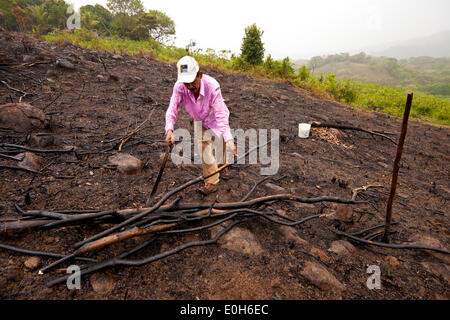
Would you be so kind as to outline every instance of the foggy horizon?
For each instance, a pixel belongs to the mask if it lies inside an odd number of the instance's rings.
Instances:
[[[213,2],[202,0],[187,4],[179,1],[161,0],[142,0],[146,10],[154,9],[164,12],[175,22],[176,38],[173,44],[178,47],[185,47],[191,39],[196,41],[196,48],[220,50],[229,50],[233,53],[239,54],[245,27],[255,23],[264,32],[262,39],[265,49],[265,56],[270,55],[278,60],[288,56],[291,60],[308,59],[312,57],[346,52],[353,54],[363,51],[368,54],[386,49],[390,46],[406,42],[412,39],[430,36],[440,32],[450,30],[450,20],[448,16],[450,9],[450,0],[415,0],[409,1],[399,0],[395,1],[379,0],[347,0],[340,2],[321,0],[313,2],[307,1],[279,1],[275,3],[267,1],[244,1],[230,0],[224,5],[218,2]],[[98,3],[106,7],[107,0],[67,0],[78,8],[83,5]]]

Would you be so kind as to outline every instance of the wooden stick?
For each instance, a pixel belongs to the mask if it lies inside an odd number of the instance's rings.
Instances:
[[[450,251],[443,249],[424,246],[417,245],[389,244],[381,242],[376,242],[368,240],[363,239],[340,231],[334,231],[336,234],[341,235],[355,241],[370,245],[396,249],[420,249],[433,251],[440,252],[438,253],[450,254]]]
[[[23,157],[21,158],[11,156],[3,154],[0,153],[0,157],[3,158],[11,160],[19,161],[23,160]]]
[[[14,252],[20,253],[28,255],[38,256],[49,257],[59,258],[64,257],[64,256],[65,255],[48,252],[38,251],[23,249],[7,245],[1,244],[0,243],[0,248]],[[97,260],[88,258],[80,257],[76,257],[74,258],[82,261],[93,262],[98,262]]]
[[[37,153],[67,153],[74,152],[74,147],[68,150],[51,150],[35,149],[27,147],[20,145],[3,143],[1,145],[0,143],[0,147],[13,148],[21,149],[24,150]]]
[[[391,224],[392,210],[393,202],[396,190],[399,168],[401,158],[404,144],[407,131],[408,121],[409,116],[413,97],[413,93],[409,93],[407,97],[407,101],[404,113],[401,131],[401,134],[399,140],[396,157],[394,163],[392,178],[390,195],[388,200],[386,212],[386,222],[385,231],[383,237],[383,242],[389,243],[390,226]]]
[[[0,168],[8,169],[17,170],[28,172],[36,174],[42,174],[41,172],[30,169],[29,169],[22,167],[6,165],[0,165]]]

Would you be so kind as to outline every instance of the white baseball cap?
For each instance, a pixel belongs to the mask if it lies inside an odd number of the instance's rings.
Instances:
[[[181,82],[186,83],[190,83],[194,81],[199,70],[199,66],[197,62],[193,57],[189,56],[184,56],[184,57],[180,59],[177,63],[177,67],[178,75],[177,83]]]

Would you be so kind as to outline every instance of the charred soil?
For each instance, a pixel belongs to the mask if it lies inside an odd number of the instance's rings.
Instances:
[[[261,219],[250,219],[233,229],[215,244],[191,248],[141,267],[113,268],[82,278],[80,290],[68,290],[65,285],[46,287],[47,280],[66,274],[67,263],[49,274],[39,275],[38,268],[54,262],[54,257],[30,261],[29,256],[0,249],[0,299],[342,299],[449,299],[450,268],[448,256],[429,251],[391,249],[346,242],[332,230],[355,232],[384,222],[396,145],[387,139],[362,132],[315,128],[308,139],[298,138],[298,123],[320,121],[394,133],[391,137],[398,140],[402,120],[380,113],[359,111],[338,103],[318,98],[288,83],[271,81],[204,68],[203,72],[218,80],[229,111],[231,128],[280,129],[280,164],[278,173],[257,188],[250,198],[277,193],[290,193],[305,197],[332,196],[349,199],[354,188],[369,185],[381,185],[362,194],[360,200],[367,200],[366,204],[345,206],[331,203],[306,204],[290,201],[280,201],[266,204],[271,210],[295,220],[321,212],[325,215],[295,227],[280,226]],[[154,60],[150,55],[138,56],[118,55],[86,49],[66,43],[50,43],[0,31],[0,78],[10,86],[0,85],[0,104],[22,101],[41,109],[46,115],[46,126],[34,132],[22,133],[4,128],[0,132],[0,143],[22,145],[38,149],[76,149],[80,153],[42,153],[42,174],[0,168],[0,220],[20,218],[14,206],[15,202],[23,210],[100,210],[144,207],[152,189],[165,150],[164,139],[165,114],[176,78],[176,64]],[[393,243],[425,243],[434,247],[449,248],[450,138],[450,129],[424,124],[410,119],[399,175],[399,182],[393,208],[393,219],[398,222],[391,237]],[[81,224],[48,230],[34,229],[24,233],[1,236],[0,243],[22,248],[65,254],[71,253],[74,244],[107,228],[108,224]],[[261,177],[259,164],[234,166],[230,180],[220,182],[218,193],[204,197],[193,186],[180,193],[184,202],[223,202],[239,201]],[[135,255],[136,259],[156,254],[190,241],[210,239],[215,229],[188,234],[161,234],[149,247]],[[199,165],[176,165],[169,160],[155,198],[201,174]],[[117,153],[122,138],[143,123],[153,109],[152,117],[143,128],[122,145],[121,151],[142,160],[143,168],[138,174],[125,175],[109,164],[108,158]],[[133,247],[144,240],[138,237],[112,245],[88,256],[98,259],[106,259]],[[379,265],[381,272],[381,289],[370,291],[366,285],[369,265]],[[193,132],[193,123],[184,109],[179,115],[177,126]],[[53,136],[48,143],[36,142],[36,132]],[[15,160],[0,157],[1,165],[18,165]],[[23,55],[34,57],[35,64],[23,61]]]

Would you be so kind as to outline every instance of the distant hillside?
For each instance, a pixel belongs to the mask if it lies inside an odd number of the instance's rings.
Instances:
[[[330,73],[335,74],[338,78],[342,79],[346,79],[354,81],[358,81],[368,83],[372,83],[390,86],[395,86],[399,84],[399,81],[388,73],[386,70],[369,65],[359,63],[347,62],[339,62],[337,63],[324,65],[318,68],[316,68],[315,73]]]
[[[310,60],[304,59],[296,59],[298,60],[293,60],[292,63],[293,64],[297,66],[307,65],[309,61]]]
[[[398,59],[403,59],[413,57],[427,56],[436,58],[441,57],[450,57],[450,30],[446,30],[427,37],[417,38],[405,41],[389,47],[388,49],[380,51],[369,51],[370,54],[374,56],[383,56],[394,57]]]
[[[347,53],[335,55],[329,55],[325,57],[312,57],[305,65],[312,69],[312,73],[330,73],[335,74],[338,78],[397,87],[412,90],[417,90],[437,95],[450,96],[450,58],[417,57],[413,58],[398,60],[394,58],[384,57],[375,57],[369,56],[364,53],[351,56]]]

